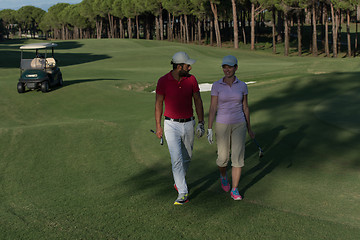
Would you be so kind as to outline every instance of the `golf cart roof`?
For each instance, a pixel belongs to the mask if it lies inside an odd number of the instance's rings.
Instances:
[[[57,44],[53,43],[32,43],[34,44],[29,44],[21,46],[20,49],[24,50],[25,49],[29,50],[40,49],[52,48],[57,46]]]

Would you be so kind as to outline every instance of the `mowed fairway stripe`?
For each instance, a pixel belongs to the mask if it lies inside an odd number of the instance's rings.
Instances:
[[[70,121],[66,121],[52,122],[33,124],[25,125],[21,126],[1,127],[0,128],[0,134],[1,132],[1,131],[10,130],[22,129],[41,128],[46,128],[54,126],[63,126],[70,125],[85,124],[98,123],[111,126],[115,126],[118,124],[115,122],[105,120],[85,119],[76,119],[78,120]]]

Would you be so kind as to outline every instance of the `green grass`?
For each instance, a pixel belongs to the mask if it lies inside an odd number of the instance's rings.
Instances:
[[[13,41],[0,43],[0,202],[0,239],[223,239],[227,238],[260,239],[357,239],[360,234],[360,211],[358,204],[360,199],[358,150],[360,146],[359,128],[359,61],[355,59],[304,58],[275,56],[265,52],[254,52],[156,41],[134,40],[105,40],[59,41],[58,58],[66,85],[45,94],[35,91],[18,94],[16,88],[19,71],[19,46],[32,41]],[[187,178],[191,191],[189,204],[180,208],[172,205],[177,195],[173,187],[169,154],[166,146],[160,146],[159,142],[149,130],[154,128],[154,89],[158,78],[170,70],[170,58],[177,51],[184,51],[197,60],[192,71],[200,83],[211,83],[222,77],[221,58],[231,53],[239,59],[238,77],[244,81],[257,81],[249,87],[249,100],[253,129],[265,151],[264,159],[258,160],[256,146],[248,139],[246,154],[246,161],[240,185],[245,200],[236,202],[220,189],[216,164],[216,146],[208,144],[206,138],[196,139],[193,160]],[[210,93],[202,93],[206,117],[209,109]]]

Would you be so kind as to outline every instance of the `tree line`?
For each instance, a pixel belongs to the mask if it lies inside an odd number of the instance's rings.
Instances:
[[[310,52],[316,57],[321,51],[328,57],[337,57],[342,46],[346,48],[346,56],[354,56],[357,52],[357,25],[359,18],[359,0],[84,0],[78,4],[59,3],[49,8],[47,12],[39,8],[31,6],[26,6],[16,10],[7,9],[0,11],[0,38],[10,38],[18,34],[27,33],[34,37],[39,33],[47,38],[63,40],[93,38],[129,38],[179,41],[185,43],[210,44],[221,48],[224,42],[231,42],[234,48],[239,48],[239,42],[249,46],[251,50],[255,50],[257,42],[264,38],[271,44],[274,54],[278,43],[284,44],[284,56],[289,56],[290,44],[296,42],[297,53],[301,56],[305,44]],[[351,36],[350,26],[356,24],[355,36]],[[341,33],[344,24],[346,28],[346,40]]]

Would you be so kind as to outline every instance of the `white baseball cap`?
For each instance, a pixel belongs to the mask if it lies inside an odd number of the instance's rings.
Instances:
[[[178,52],[174,54],[172,58],[172,63],[177,64],[186,64],[191,65],[195,63],[197,61],[193,59],[189,59],[191,58],[186,54],[188,53],[182,52]]]
[[[237,58],[231,55],[227,55],[229,56],[225,56],[222,61],[222,67],[223,65],[234,66],[238,64]]]

